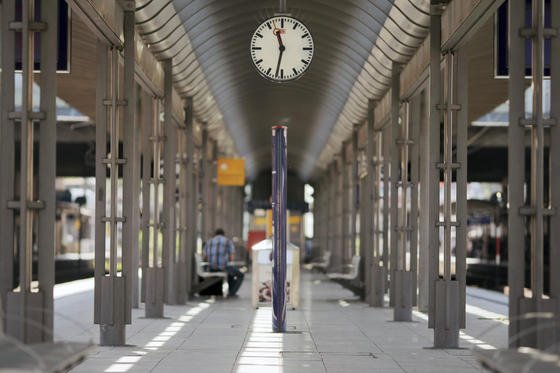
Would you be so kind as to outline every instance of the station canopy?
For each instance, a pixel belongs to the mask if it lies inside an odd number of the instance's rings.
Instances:
[[[184,97],[193,96],[196,120],[207,122],[211,134],[221,145],[230,142],[238,156],[245,157],[248,177],[255,177],[261,172],[271,168],[271,126],[281,124],[288,125],[288,150],[289,168],[304,180],[316,177],[340,150],[342,141],[349,137],[354,124],[363,122],[366,118],[368,99],[380,99],[388,92],[393,61],[404,65],[409,61],[428,33],[430,0],[287,0],[287,12],[307,25],[313,36],[315,49],[312,63],[306,74],[296,81],[280,84],[268,81],[259,75],[251,63],[249,46],[252,34],[261,22],[278,12],[278,0],[142,0],[137,2],[136,22],[140,33],[158,59],[172,58],[174,88]]]

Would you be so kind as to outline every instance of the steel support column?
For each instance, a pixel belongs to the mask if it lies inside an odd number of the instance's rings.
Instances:
[[[160,119],[160,98],[142,94],[143,131],[144,137],[143,142],[144,146],[143,161],[143,256],[143,279],[145,276],[145,293],[144,297],[146,318],[161,318],[164,314],[164,274],[162,254],[163,250],[160,246],[160,236],[164,235],[163,225],[160,219],[161,204],[163,188],[163,180],[161,174],[161,160],[164,137],[163,126]]]
[[[381,246],[382,239],[381,222],[382,217],[380,208],[381,196],[381,169],[382,165],[381,146],[381,132],[375,129],[375,110],[376,102],[369,99],[368,108],[366,160],[367,158],[367,172],[364,195],[366,204],[365,205],[364,230],[365,250],[367,250],[366,265],[366,273],[369,273],[369,278],[366,276],[366,290],[369,285],[369,297],[365,298],[369,305],[375,307],[383,307],[386,282],[387,268],[387,263],[382,256],[385,248]],[[383,189],[383,195],[385,195],[387,189]],[[385,222],[382,226],[386,227]]]
[[[10,208],[10,201],[15,200],[15,123],[11,118],[10,113],[15,111],[14,61],[15,57],[15,33],[8,27],[15,19],[15,1],[6,1],[1,4],[1,15],[0,34],[2,47],[1,52],[1,90],[0,156],[0,171],[3,175],[0,179],[0,236],[2,240],[0,247],[0,331],[5,332],[7,327],[7,301],[8,293],[14,289],[13,275],[15,234],[14,225],[15,218],[14,209]]]
[[[147,91],[141,90],[140,95],[140,113],[142,132],[142,142],[141,146],[142,160],[142,192],[141,225],[142,234],[141,251],[141,268],[142,272],[140,302],[146,302],[146,276],[149,265],[150,257],[151,216],[150,215],[152,211],[150,191],[151,187],[153,154],[152,144],[151,140],[152,134],[153,109],[152,98]]]
[[[418,269],[418,245],[419,233],[418,229],[419,221],[419,212],[418,208],[419,202],[419,145],[421,102],[420,97],[414,97],[410,103],[407,103],[408,107],[407,114],[407,121],[412,143],[410,145],[410,181],[411,185],[410,196],[410,210],[409,225],[411,230],[409,239],[410,247],[410,270],[412,278],[411,290],[412,296],[412,306],[417,306]]]
[[[330,253],[330,261],[328,270],[334,271],[338,270],[337,266],[336,239],[335,235],[336,231],[336,202],[335,196],[336,192],[335,183],[335,162],[333,160],[327,170],[327,199],[328,213],[327,224],[328,228],[327,235],[327,240],[328,250]]]
[[[350,215],[351,219],[350,226],[350,258],[355,255],[361,255],[356,245],[357,239],[357,225],[358,211],[360,207],[359,202],[359,184],[360,180],[359,175],[359,156],[358,141],[360,124],[354,124],[352,134],[352,138],[351,143],[352,147],[351,170],[351,176]]]
[[[420,176],[419,180],[420,190],[420,210],[424,212],[419,215],[419,241],[418,264],[418,298],[417,302],[418,310],[422,312],[429,312],[429,298],[431,283],[429,263],[430,249],[430,233],[433,228],[431,223],[432,216],[425,212],[430,210],[430,197],[432,181],[430,178],[432,166],[430,163],[431,156],[430,139],[429,101],[427,90],[423,90],[417,98],[419,102],[420,110],[418,126],[420,127],[419,142],[419,148]]]
[[[164,95],[163,99],[164,127],[165,144],[163,158],[164,169],[163,208],[162,214],[163,218],[163,265],[165,273],[165,280],[164,284],[165,292],[165,303],[173,305],[177,303],[177,272],[176,232],[175,228],[176,224],[176,193],[177,185],[176,165],[177,143],[177,129],[173,119],[172,108],[172,94],[173,90],[172,79],[172,61],[170,59],[163,61],[164,69]]]
[[[341,168],[340,172],[341,184],[341,228],[341,260],[344,265],[350,263],[351,259],[349,255],[350,241],[349,237],[350,233],[349,227],[350,221],[350,192],[351,190],[349,172],[351,163],[347,153],[347,146],[348,144],[345,140],[342,144],[341,157]]]
[[[428,235],[429,255],[428,259],[429,275],[429,301],[428,324],[430,328],[434,328],[436,315],[436,282],[439,276],[439,253],[440,249],[439,234],[439,228],[437,224],[439,221],[439,191],[440,173],[436,166],[440,159],[440,140],[441,118],[437,106],[441,101],[441,68],[440,64],[441,60],[441,15],[442,9],[437,5],[432,5],[431,10],[430,33],[430,79],[429,83],[430,95],[429,106],[430,104],[430,120],[428,130],[427,148],[428,152],[425,163],[428,168],[428,176],[425,187],[428,189],[428,204],[427,208],[428,220]]]
[[[217,176],[217,167],[218,149],[216,140],[210,140],[211,144],[211,156],[208,160],[208,166],[206,175],[209,194],[207,204],[209,211],[208,219],[209,229],[209,236],[212,236],[214,231],[217,227],[217,215],[218,211],[217,206],[218,193]]]
[[[391,297],[394,301],[394,321],[412,321],[412,292],[413,274],[410,270],[410,239],[413,234],[408,207],[410,200],[411,189],[416,186],[411,184],[408,171],[409,163],[410,148],[414,143],[410,136],[408,112],[409,102],[405,103],[404,117],[400,117],[400,76],[401,66],[394,64],[391,89],[391,215]]]
[[[127,309],[131,307],[138,308],[139,304],[138,283],[139,243],[139,201],[140,187],[139,182],[140,178],[139,165],[138,133],[136,119],[137,102],[136,97],[135,66],[135,28],[134,7],[130,10],[125,8],[124,15],[123,30],[124,38],[123,97],[127,104],[124,111],[123,138],[124,157],[127,163],[123,166],[123,191],[123,214],[128,217],[128,222],[123,224],[122,239],[122,254],[123,264],[128,270],[129,275],[126,279],[126,289],[131,293],[127,300],[131,304],[126,304]]]
[[[120,155],[119,146],[121,121],[120,108],[127,104],[121,97],[122,91],[119,87],[119,53],[116,47],[106,45],[103,41],[98,41],[98,46],[96,106],[96,189],[97,199],[96,203],[95,278],[95,306],[94,319],[95,323],[100,324],[100,345],[125,345],[125,325],[130,323],[131,318],[130,299],[130,290],[127,291],[126,282],[131,267],[123,264],[129,262],[130,251],[120,249],[122,253],[120,260],[118,254],[119,248],[117,236],[119,224],[125,225],[129,224],[124,216],[119,216],[118,195],[118,186],[119,170],[127,161]],[[105,237],[107,225],[109,234],[109,258],[105,256]],[[110,177],[109,193],[106,192],[107,170]],[[118,273],[118,264],[122,263],[122,272]],[[107,149],[107,132],[109,132],[109,149]],[[105,275],[106,261],[108,262],[108,275]],[[126,211],[126,206],[122,205],[122,212]],[[109,201],[109,210],[107,211],[107,201]]]
[[[438,150],[436,155],[437,162],[432,165],[435,177],[431,186],[435,192],[430,201],[430,211],[437,217],[435,227],[431,237],[430,274],[433,280],[431,299],[430,326],[434,328],[434,348],[457,348],[459,344],[459,330],[465,326],[465,288],[466,266],[465,262],[466,240],[466,179],[468,109],[467,94],[468,81],[467,76],[466,56],[464,51],[448,51],[445,56],[444,77],[443,86],[441,82],[441,53],[440,40],[433,40],[431,51],[431,98],[430,102],[431,110],[430,147]],[[437,13],[440,9],[434,6],[432,10],[436,13],[432,18],[432,28],[435,33],[434,39],[439,39],[441,28],[441,20]],[[443,221],[439,217],[439,183],[441,174],[443,174],[444,189],[443,202]],[[456,202],[456,211],[452,210],[452,186],[454,178],[457,183]],[[440,159],[439,148],[441,122],[443,122],[443,152]],[[443,257],[443,278],[439,278],[439,257]],[[440,250],[438,232],[443,229],[442,254]],[[453,246],[455,247],[455,271],[452,266]],[[455,240],[452,239],[455,230]]]
[[[510,74],[509,97],[510,103],[508,157],[508,184],[509,210],[508,219],[509,305],[510,315],[509,338],[510,347],[527,346],[557,352],[560,339],[558,292],[559,275],[554,270],[560,263],[557,235],[558,215],[558,173],[554,166],[558,164],[558,85],[560,67],[559,52],[558,18],[560,11],[557,2],[551,1],[551,19],[555,24],[550,28],[545,23],[545,0],[533,0],[530,26],[525,25],[525,1],[509,1],[510,46],[509,57]],[[543,90],[545,41],[551,37],[551,110],[550,119],[544,116]],[[525,63],[525,38],[531,39],[532,59],[531,69],[533,94],[532,99],[532,114],[530,119],[525,111],[524,87]],[[527,197],[524,196],[525,167],[519,167],[525,164],[525,130],[530,131],[530,171]],[[545,278],[544,263],[545,229],[548,224],[550,253],[549,266],[549,279]],[[545,166],[545,136],[550,133],[549,173],[550,177],[548,189],[544,182]],[[525,297],[523,276],[517,275],[527,270],[526,264],[530,265],[531,281],[531,297]],[[549,298],[544,296],[544,285],[547,280],[551,282]],[[530,247],[530,261],[526,263],[524,249]],[[525,236],[527,222],[529,236]]]
[[[209,172],[207,162],[208,156],[208,131],[206,123],[202,123],[201,136],[202,143],[200,150],[199,167],[198,178],[200,218],[200,236],[203,243],[209,239],[208,222],[208,214],[209,210],[208,201],[208,196],[209,186],[207,183],[207,175]]]
[[[35,1],[25,0],[22,3],[21,20],[16,20],[14,2],[3,2],[2,7],[2,111],[0,138],[2,159],[0,166],[3,180],[0,184],[1,212],[0,219],[2,226],[0,230],[3,241],[0,257],[2,276],[0,280],[0,330],[26,344],[53,340],[54,237],[55,215],[56,138],[56,57],[47,52],[57,48],[57,34],[55,25],[58,21],[58,7],[41,0],[41,6],[49,8],[41,12],[41,19],[35,19]],[[34,43],[37,32],[41,34],[41,80],[40,112],[33,111],[33,85],[35,53]],[[21,33],[22,83],[21,108],[18,112],[14,106],[15,88],[14,84],[15,42],[15,33]],[[16,246],[19,259],[19,276],[18,289],[13,283],[14,245],[14,213],[19,210],[19,235]],[[15,123],[20,123],[20,136],[19,198],[14,186],[15,174]],[[39,181],[36,180],[33,165],[35,124],[39,122]],[[38,285],[32,284],[33,240],[35,226],[37,235],[38,257]],[[32,23],[42,26],[40,30],[34,29]],[[14,21],[22,21],[14,27]],[[38,183],[38,190],[33,189]]]
[[[185,101],[185,122],[186,144],[186,176],[187,180],[186,189],[186,202],[185,223],[187,231],[186,242],[186,258],[185,263],[187,271],[186,288],[188,295],[191,291],[193,282],[193,277],[196,272],[193,259],[196,251],[197,231],[197,208],[196,203],[197,199],[196,186],[196,178],[194,154],[195,154],[193,113],[193,101],[192,97],[188,97]]]
[[[549,202],[550,206],[555,209],[555,213],[551,216],[549,221],[550,233],[549,243],[550,251],[549,268],[560,268],[560,228],[560,213],[558,210],[560,207],[560,173],[551,170],[560,170],[560,62],[560,35],[557,34],[550,42],[551,48],[551,60],[550,65],[551,69],[550,118],[558,124],[550,128],[549,163],[549,191],[550,195]],[[560,271],[550,271],[550,297],[557,300],[560,299]],[[551,28],[560,31],[560,2],[556,1],[551,1]],[[558,330],[558,319],[560,316],[560,311],[556,308],[554,316],[556,320],[555,329],[556,336],[555,341],[557,345],[560,338]]]
[[[526,244],[525,229],[525,217],[519,213],[524,205],[525,159],[525,147],[524,143],[525,131],[520,125],[519,121],[525,117],[524,83],[525,71],[525,41],[519,31],[525,27],[525,1],[517,0],[509,4],[509,102],[508,153],[508,272],[509,298],[509,345],[513,348],[518,347],[521,342],[517,335],[523,330],[519,318],[523,315],[520,306],[520,300],[525,299],[524,292],[524,276],[518,276],[525,271],[525,248]]]
[[[182,305],[186,304],[188,288],[187,286],[188,278],[187,255],[188,250],[187,229],[187,217],[188,213],[187,204],[187,188],[189,180],[187,170],[188,165],[187,148],[187,136],[189,136],[186,123],[183,123],[177,133],[177,151],[176,160],[179,170],[177,190],[177,200],[175,216],[177,220],[176,227],[176,235],[177,243],[175,247],[178,252],[176,264],[176,279],[177,283],[176,290],[176,298],[177,304]],[[184,108],[185,118],[185,122],[187,119],[189,108]]]
[[[380,176],[378,189],[376,188],[378,194],[382,188],[383,194],[376,197],[377,202],[382,201],[382,208],[380,220],[380,229],[377,233],[382,245],[382,251],[380,255],[383,265],[384,270],[383,274],[384,290],[386,293],[388,284],[390,285],[389,278],[389,274],[391,270],[390,257],[390,219],[390,171],[391,125],[384,125],[377,129],[378,136],[377,137],[379,152],[377,160],[378,170]],[[390,299],[389,306],[394,306]]]

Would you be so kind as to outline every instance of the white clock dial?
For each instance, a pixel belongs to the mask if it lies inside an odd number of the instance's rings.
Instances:
[[[304,24],[293,17],[287,16],[276,16],[265,21],[257,28],[252,37],[250,48],[251,57],[254,65],[262,76],[274,81],[281,82],[293,80],[299,78],[309,67],[313,58],[314,46],[313,39],[310,32]]]

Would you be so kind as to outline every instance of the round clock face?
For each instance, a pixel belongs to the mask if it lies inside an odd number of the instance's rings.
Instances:
[[[257,28],[252,37],[250,48],[251,56],[253,63],[261,75],[271,80],[278,82],[283,82],[293,80],[301,77],[308,68],[312,60],[314,49],[314,44],[311,34],[304,24],[293,17],[285,16],[276,16],[265,21]]]

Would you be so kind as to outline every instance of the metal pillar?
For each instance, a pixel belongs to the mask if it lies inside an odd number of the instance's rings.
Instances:
[[[335,181],[335,220],[335,230],[336,250],[337,254],[335,257],[335,262],[339,271],[342,271],[344,263],[344,242],[345,238],[343,234],[344,232],[345,212],[343,208],[344,202],[344,181],[345,177],[344,166],[344,160],[341,155],[337,160],[336,164],[334,177]]]
[[[363,193],[365,199],[364,212],[364,254],[366,266],[366,301],[370,306],[377,307],[383,307],[386,281],[386,267],[387,263],[382,257],[382,250],[386,250],[380,246],[381,223],[381,215],[380,211],[381,193],[381,146],[380,142],[381,132],[377,131],[375,127],[375,110],[376,102],[370,99],[368,105],[367,136],[366,158],[367,160],[367,174],[365,182],[365,189]],[[387,194],[384,189],[383,195]]]
[[[430,275],[431,279],[429,326],[434,328],[434,348],[457,348],[459,344],[459,330],[465,326],[465,285],[466,217],[467,127],[467,90],[468,86],[465,51],[449,51],[445,56],[445,67],[444,84],[441,83],[441,8],[433,5],[432,10],[431,38],[430,87],[431,96],[430,100],[431,112],[430,137],[431,158],[436,162],[431,162],[430,208],[430,218],[435,218],[435,224],[430,237]],[[439,217],[439,188],[440,174],[443,174],[444,188],[443,221]],[[438,234],[441,227],[443,231],[443,278],[439,277],[439,267],[440,247]],[[453,213],[451,199],[454,173],[457,181],[457,210]],[[452,233],[455,229],[455,279],[452,279],[452,250],[453,244]],[[440,130],[443,121],[443,152],[440,159]]]
[[[428,117],[429,113],[426,90],[423,90],[417,99],[419,102],[420,110],[418,126],[420,127],[419,142],[420,147],[419,151],[420,171],[420,209],[423,213],[419,215],[419,237],[418,274],[418,297],[417,302],[418,310],[422,312],[429,312],[429,297],[431,280],[429,266],[430,245],[429,244],[430,232],[432,228],[431,220],[432,216],[425,212],[429,210],[430,202],[430,186],[432,182],[430,175],[432,167],[430,163],[430,157],[429,130],[430,122]]]
[[[313,227],[313,241],[312,258],[321,258],[324,250],[323,244],[322,231],[324,223],[323,214],[324,216],[324,209],[322,203],[323,203],[320,180],[319,183],[313,186],[314,188],[314,201],[312,209],[314,226]]]
[[[142,96],[144,145],[143,182],[143,265],[143,279],[145,276],[145,293],[144,297],[146,318],[160,318],[164,316],[164,272],[162,254],[163,250],[160,246],[159,236],[164,234],[160,213],[163,188],[163,179],[161,175],[161,160],[164,137],[163,126],[160,119],[160,97],[150,97],[145,94]]]
[[[208,145],[208,131],[206,122],[201,124],[201,136],[202,142],[200,152],[198,179],[199,185],[199,192],[200,222],[200,236],[203,243],[209,238],[208,225],[208,214],[209,210],[208,201],[208,196],[209,186],[207,183],[207,177],[208,169],[207,165]]]
[[[187,122],[190,108],[184,107],[185,120],[177,134],[178,149],[176,161],[179,167],[178,185],[177,192],[178,200],[176,213],[175,215],[177,220],[176,227],[176,237],[179,243],[174,247],[178,248],[178,255],[176,265],[176,298],[177,304],[184,305],[187,300],[187,293],[190,286],[190,270],[187,265],[188,248],[187,225],[188,216],[189,212],[187,208],[187,189],[189,181],[188,173],[187,138],[190,135],[187,130]]]
[[[146,273],[149,266],[150,256],[151,217],[152,207],[150,206],[151,200],[150,190],[151,188],[153,152],[151,140],[152,134],[153,109],[152,98],[145,90],[140,90],[140,111],[139,115],[141,120],[142,132],[141,154],[142,160],[142,207],[140,211],[141,215],[141,229],[142,233],[141,252],[141,270],[142,272],[140,302],[146,302]]]
[[[413,274],[410,269],[412,260],[410,249],[410,239],[414,232],[411,226],[408,208],[411,190],[415,187],[409,180],[409,163],[410,147],[415,143],[410,137],[408,110],[409,103],[405,103],[405,115],[400,118],[400,76],[401,66],[394,64],[391,89],[391,127],[392,132],[391,147],[391,266],[391,297],[394,301],[394,321],[412,321],[412,292]]]
[[[126,279],[126,287],[130,293],[130,297],[127,297],[127,309],[131,306],[138,309],[139,303],[138,283],[139,243],[139,213],[140,175],[139,164],[138,133],[136,121],[136,113],[137,107],[135,73],[135,29],[134,8],[131,10],[125,9],[124,14],[123,31],[124,37],[123,98],[128,103],[124,110],[123,146],[126,163],[123,167],[123,191],[123,214],[128,217],[128,223],[124,224],[122,234],[123,266],[127,266],[129,275]]]
[[[49,27],[58,23],[58,7],[43,0],[40,6],[48,8],[41,13],[42,20],[35,19],[35,1],[25,0],[22,4],[21,20],[16,20],[14,2],[2,3],[2,123],[0,135],[2,160],[0,164],[3,179],[0,183],[1,212],[0,219],[2,226],[0,230],[3,242],[0,254],[1,269],[0,288],[0,330],[25,343],[52,341],[53,318],[54,250],[56,151],[56,57],[47,52],[57,48],[57,28]],[[33,112],[33,98],[34,42],[36,33],[41,33],[41,83],[40,112]],[[21,33],[22,47],[22,89],[21,107],[18,112],[14,106],[15,89],[14,84],[15,32]],[[20,181],[19,198],[14,186],[15,174],[15,122],[20,122],[21,133],[20,160]],[[19,259],[19,289],[13,283],[14,245],[14,210],[19,210],[19,235],[16,246]],[[38,269],[38,286],[32,285],[33,238],[35,218],[37,223]],[[37,184],[33,166],[35,125],[39,121],[39,181]],[[32,22],[41,27],[33,27]],[[35,194],[35,184],[39,185]],[[21,21],[14,26],[15,21]]]
[[[558,215],[557,207],[559,182],[557,173],[559,136],[558,131],[558,85],[560,66],[558,32],[557,28],[560,11],[557,2],[551,1],[551,19],[555,24],[550,28],[545,25],[545,0],[533,0],[531,26],[525,27],[525,2],[510,1],[509,18],[510,30],[509,71],[510,75],[509,96],[510,100],[508,158],[508,187],[509,207],[508,224],[509,306],[510,314],[509,337],[510,347],[527,346],[557,352],[560,338],[559,321],[560,308],[558,304],[560,276],[554,270],[560,263],[557,237]],[[551,38],[551,112],[550,119],[544,117],[543,92],[544,60],[544,47],[546,38]],[[532,117],[528,119],[524,109],[525,38],[531,39],[532,57],[531,65],[533,94],[532,101]],[[524,195],[525,167],[519,167],[525,164],[525,129],[530,131],[530,182],[526,199]],[[524,297],[524,276],[518,276],[526,272],[525,253],[526,246],[530,247],[531,298]],[[549,181],[548,190],[544,182],[545,146],[545,133],[550,132]],[[545,228],[548,224],[550,254],[548,279],[544,275]],[[544,284],[548,280],[550,285],[549,298],[544,297]],[[529,237],[525,236],[526,221],[529,226]]]
[[[121,255],[122,271],[119,275],[117,271],[119,261],[117,233],[119,224],[125,226],[131,223],[123,216],[118,216],[118,203],[117,199],[119,170],[127,161],[119,154],[119,133],[121,125],[119,109],[128,103],[119,97],[122,93],[119,87],[119,60],[118,49],[114,46],[109,46],[98,40],[96,108],[96,225],[95,255],[96,259],[95,274],[95,306],[94,319],[95,323],[100,324],[100,345],[125,345],[125,324],[129,324],[131,319],[130,298],[130,289],[127,290],[126,282],[129,275],[130,266],[124,265],[130,263],[130,251],[125,249]],[[107,223],[109,227],[109,257],[105,258],[105,236]],[[110,179],[109,194],[106,193],[106,187],[107,171],[109,171]],[[105,264],[108,258],[108,275],[105,275]],[[107,131],[109,131],[109,148],[107,152]],[[105,208],[109,199],[109,211]],[[127,206],[123,206],[123,212],[127,210]]]
[[[435,324],[436,304],[436,282],[439,277],[439,229],[436,223],[439,222],[439,187],[440,175],[439,171],[435,166],[440,160],[440,136],[441,118],[437,106],[441,101],[441,15],[442,9],[436,5],[431,5],[430,35],[430,121],[428,131],[428,155],[426,159],[428,170],[427,189],[428,187],[428,234],[429,256],[428,260],[429,266],[429,318],[428,323],[430,328],[434,328]],[[450,339],[455,339],[452,335]]]
[[[208,172],[206,173],[208,189],[209,196],[208,197],[207,204],[209,212],[208,217],[208,222],[210,230],[209,233],[210,237],[214,231],[217,227],[217,201],[218,197],[217,174],[217,163],[218,151],[217,142],[214,140],[210,140],[211,144],[211,157],[208,161]]]
[[[9,209],[10,201],[15,200],[14,182],[15,178],[15,126],[11,118],[10,113],[15,111],[14,63],[15,53],[15,33],[9,29],[9,24],[15,20],[15,1],[2,2],[0,32],[2,49],[1,54],[1,81],[2,93],[0,97],[1,103],[0,148],[0,170],[2,174],[0,181],[0,235],[3,243],[0,247],[0,331],[5,332],[7,326],[6,309],[8,293],[12,291],[15,286],[13,282],[14,249],[14,209]]]
[[[326,242],[328,249],[330,253],[330,261],[328,270],[336,270],[335,265],[334,267],[336,251],[335,238],[335,216],[336,212],[335,201],[334,195],[335,195],[333,175],[334,175],[334,163],[333,161],[327,169],[326,182],[326,189],[327,223]]]
[[[164,95],[163,99],[164,127],[165,144],[164,149],[164,174],[162,224],[163,222],[163,265],[165,273],[165,279],[164,283],[165,293],[165,303],[173,305],[177,303],[176,295],[177,293],[177,273],[176,263],[177,259],[176,246],[176,233],[175,229],[176,221],[176,211],[175,207],[176,201],[177,177],[176,172],[177,136],[177,128],[173,121],[172,106],[172,94],[173,90],[171,69],[172,65],[171,59],[168,59],[163,62],[164,68]]]
[[[377,233],[382,242],[382,252],[380,255],[384,269],[384,291],[387,291],[388,283],[390,286],[389,275],[391,269],[389,256],[390,252],[390,231],[389,227],[390,201],[390,151],[391,125],[385,125],[378,129],[378,145],[380,154],[378,154],[378,171],[380,176],[379,185],[377,189],[377,194],[381,188],[383,192],[381,196],[376,197],[377,202],[382,201],[381,222],[380,226],[381,228]],[[391,307],[395,305],[389,299],[389,304]]]
[[[227,226],[228,223],[227,218],[228,200],[227,202],[228,197],[226,188],[218,185],[216,185],[215,188],[216,192],[215,203],[215,222],[214,227],[222,227],[226,231],[229,236],[231,233]]]
[[[193,282],[193,277],[196,272],[193,267],[194,263],[193,258],[196,251],[196,245],[197,239],[196,232],[197,220],[196,215],[197,209],[196,202],[197,198],[196,191],[196,178],[194,154],[195,152],[194,140],[193,109],[193,101],[192,97],[188,97],[185,101],[185,122],[186,144],[186,176],[187,180],[186,187],[186,201],[185,224],[187,230],[186,235],[186,255],[185,259],[186,273],[186,288],[188,295],[191,291]]]
[[[411,288],[412,302],[412,306],[417,306],[418,262],[418,244],[419,234],[418,230],[419,216],[418,206],[419,202],[419,143],[421,102],[417,96],[409,103],[407,103],[408,109],[407,122],[412,143],[410,145],[410,216],[409,220],[410,232],[409,242],[410,246],[410,269],[412,280]]]
[[[348,142],[344,141],[342,145],[341,156],[341,170],[340,175],[342,187],[341,194],[341,249],[342,253],[341,257],[343,265],[351,262],[350,246],[350,221],[351,215],[350,211],[351,187],[351,179],[350,175],[351,167],[351,162],[348,158],[347,149]]]
[[[330,267],[332,271],[341,271],[342,264],[340,238],[341,240],[341,221],[340,217],[342,213],[340,207],[340,177],[338,174],[337,160],[333,160],[329,169],[329,199],[328,203],[329,207],[329,250],[331,253],[331,258]]]
[[[276,126],[272,128],[272,141],[273,147],[272,154],[273,158],[272,167],[272,199],[273,221],[273,258],[272,281],[272,301],[273,315],[272,324],[274,332],[286,332],[286,313],[287,301],[286,297],[287,245],[287,232],[286,228],[287,212],[286,208],[287,196],[287,127],[283,126]]]
[[[360,255],[356,244],[357,238],[357,222],[360,198],[359,193],[359,184],[360,180],[359,175],[359,159],[358,140],[360,124],[354,124],[352,135],[352,147],[351,180],[350,214],[351,218],[350,227],[350,258],[355,255]]]
[[[558,123],[560,119],[560,36],[556,35],[551,41],[551,99],[550,118]],[[550,205],[556,209],[556,214],[550,216],[549,227],[560,227],[560,214],[558,210],[560,202],[560,174],[557,172],[549,172],[549,181]],[[549,170],[560,170],[560,127],[558,124],[550,129],[550,134],[549,157],[550,166]],[[560,245],[556,244],[560,241],[560,229],[550,229],[549,248],[550,246],[550,268],[558,268],[560,264]],[[550,271],[550,297],[556,299],[560,298],[560,271]],[[551,28],[560,30],[560,2],[551,1]],[[556,328],[556,344],[560,338],[557,325]],[[560,312],[557,308],[554,317],[558,319]]]

